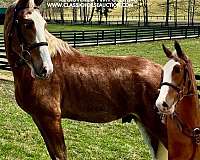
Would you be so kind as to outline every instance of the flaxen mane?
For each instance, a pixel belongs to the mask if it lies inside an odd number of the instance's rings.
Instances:
[[[52,57],[56,56],[58,54],[62,55],[63,54],[76,55],[80,55],[79,51],[72,47],[66,42],[65,42],[62,40],[57,38],[46,30],[46,36],[48,41],[49,51]]]

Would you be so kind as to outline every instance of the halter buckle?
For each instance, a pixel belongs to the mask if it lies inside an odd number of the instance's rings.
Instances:
[[[31,60],[31,53],[27,50],[23,50],[22,53],[22,60],[23,58],[26,62],[30,62]]]
[[[192,132],[193,142],[194,140],[195,144],[200,145],[200,128],[194,128]]]

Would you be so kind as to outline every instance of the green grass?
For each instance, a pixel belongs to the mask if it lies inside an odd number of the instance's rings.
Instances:
[[[48,30],[51,31],[67,31],[82,30],[102,30],[109,29],[109,30],[117,28],[126,28],[123,26],[113,26],[97,25],[91,25],[93,26],[89,25],[69,25],[53,24],[48,24]]]
[[[2,25],[0,25],[0,33],[3,33],[3,30],[4,26]]]
[[[65,137],[65,141],[68,147],[68,155],[70,160],[149,160],[151,159],[149,151],[141,136],[137,127],[133,121],[131,124],[122,124],[120,120],[104,124],[96,124],[74,121],[66,119],[62,121]],[[37,159],[46,160],[49,158],[46,148],[38,130],[32,121],[31,117],[29,116],[18,107],[14,99],[13,82],[0,81],[0,159],[4,160],[39,160]],[[164,64],[167,60],[161,48],[161,44],[163,43],[171,49],[174,42],[170,41],[163,41],[161,42],[157,42],[117,45],[81,48],[80,51],[86,54],[105,56],[116,55],[133,55],[142,56],[152,60],[161,64]],[[200,73],[200,66],[199,62],[200,56],[200,43],[199,39],[191,39],[189,40],[180,40],[181,46],[193,61],[196,73]],[[4,71],[1,71],[0,74],[4,74]],[[6,71],[5,75],[10,75]]]
[[[174,50],[173,45],[173,41],[159,41],[155,42],[150,42],[134,43],[119,45],[111,45],[107,46],[105,45],[93,47],[88,47],[78,49],[85,54],[97,55],[95,54],[108,56],[113,55],[135,55],[145,57],[154,61],[161,64],[165,64],[168,59],[166,58],[164,53],[162,49],[162,44],[165,44],[172,51]],[[189,56],[193,63],[195,72],[199,74],[200,74],[200,66],[199,62],[200,58],[200,41],[197,37],[197,39],[193,39],[179,40],[179,42],[185,52]]]
[[[93,159],[97,160],[114,159],[118,160],[121,159],[147,160],[151,158],[149,158],[149,152],[147,146],[143,142],[138,130],[134,123],[128,124],[121,124],[121,121],[116,121],[111,123],[103,124],[94,124],[69,120],[63,120],[63,125],[66,143],[68,147],[68,153],[69,159],[80,160]],[[32,159],[36,160],[40,159],[42,160],[49,159],[45,146],[39,132],[33,123],[31,117],[22,111],[16,104],[14,98],[13,87],[13,83],[10,82],[0,81],[0,113],[0,159],[10,159],[14,160],[16,159],[23,160],[28,159],[28,160]]]
[[[97,30],[108,29],[112,30],[110,29],[121,28],[126,28],[123,26],[110,26],[96,25],[90,26],[92,25],[70,25],[54,24],[48,24],[48,30],[53,32],[54,31],[67,31],[82,30]],[[3,31],[3,25],[0,25],[0,33],[4,32]]]

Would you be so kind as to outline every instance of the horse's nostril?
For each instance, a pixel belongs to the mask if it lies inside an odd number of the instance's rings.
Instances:
[[[46,67],[43,67],[43,68],[40,73],[43,75],[47,74],[47,70]]]
[[[163,104],[163,107],[169,108],[168,104],[165,102],[163,102],[162,106]]]

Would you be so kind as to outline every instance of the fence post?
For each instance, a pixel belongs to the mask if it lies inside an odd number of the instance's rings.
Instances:
[[[138,29],[136,29],[135,34],[135,41],[137,44],[138,36]]]
[[[153,41],[155,41],[155,28],[153,28]]]
[[[104,40],[104,30],[102,30],[102,40]]]
[[[74,47],[76,47],[76,33],[74,33]]]
[[[97,47],[99,44],[99,32],[97,30],[97,38],[96,36],[97,40]]]
[[[187,33],[188,35],[187,31],[188,33],[188,28],[186,26],[185,34],[185,38],[187,38]]]
[[[198,38],[200,35],[200,27],[198,25]]]
[[[86,32],[82,31],[82,39],[85,40],[85,33]]]
[[[115,46],[117,44],[116,40],[117,42],[117,34],[115,29],[114,36],[115,34],[114,41]]]
[[[58,32],[60,33],[60,39],[62,39],[62,31]]]
[[[170,40],[172,39],[172,30],[170,26],[169,28],[169,32],[168,30],[169,34]]]

